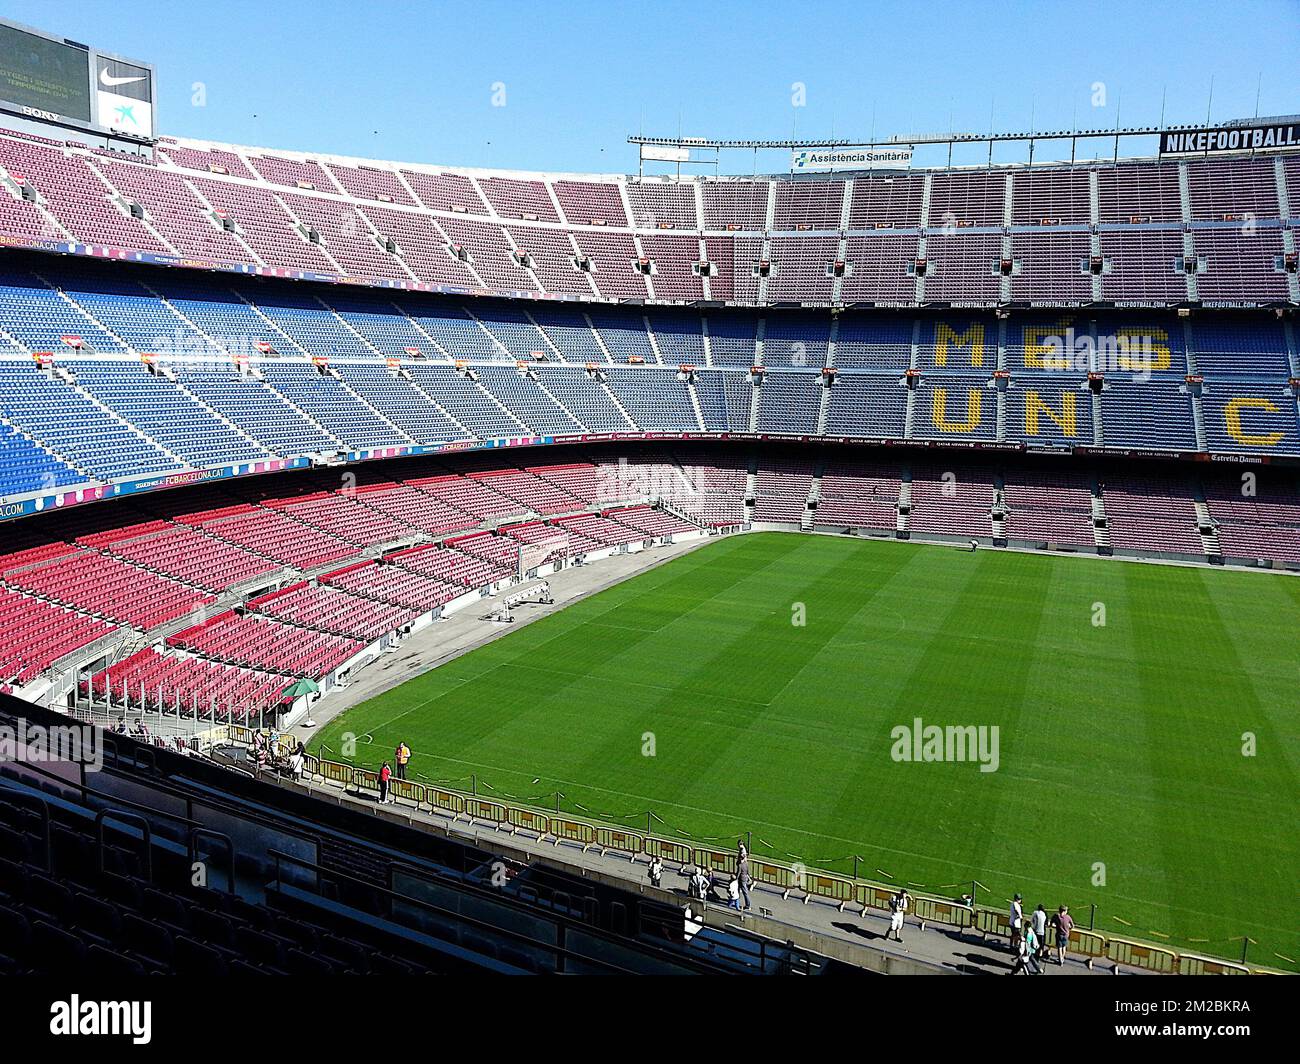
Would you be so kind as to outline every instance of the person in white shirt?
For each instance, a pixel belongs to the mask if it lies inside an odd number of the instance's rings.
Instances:
[[[887,940],[892,934],[897,942],[902,943],[901,932],[904,925],[905,914],[910,905],[910,897],[906,890],[900,890],[890,900],[890,925],[885,937]]]
[[[1044,906],[1040,903],[1031,915],[1030,923],[1038,944],[1036,956],[1040,961],[1047,955],[1047,939],[1046,935],[1048,918]]]
[[[1022,898],[1020,894],[1016,893],[1013,898],[1010,909],[1009,920],[1011,935],[1011,946],[1013,951],[1018,950],[1023,934],[1023,919]]]
[[[741,910],[739,881],[736,876],[732,876],[728,883],[728,892],[729,906],[734,909]]]

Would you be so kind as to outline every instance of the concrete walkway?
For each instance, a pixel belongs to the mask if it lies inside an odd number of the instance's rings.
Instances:
[[[742,914],[719,902],[706,904],[701,918],[706,926],[719,928],[735,924],[750,932],[799,946],[880,972],[919,974],[1010,974],[1013,962],[1006,940],[932,924],[922,928],[911,915],[907,918],[901,943],[884,939],[889,917],[884,912],[847,907],[842,911],[831,902],[794,896],[785,898],[776,890],[756,883],[752,891],[753,909]],[[437,812],[420,812],[407,802],[378,806],[373,795],[339,784],[320,780],[300,785],[320,798],[363,809],[414,828],[448,835],[516,861],[545,863],[575,874],[602,878],[658,899],[691,906],[699,914],[699,904],[688,897],[682,866],[666,861],[662,889],[650,887],[646,859],[589,848],[479,822],[470,822]],[[1044,975],[1115,974],[1113,962],[1101,960],[1091,970],[1078,958],[1068,958],[1064,966],[1057,966],[1054,959],[1042,966]],[[284,787],[296,785],[277,779]]]

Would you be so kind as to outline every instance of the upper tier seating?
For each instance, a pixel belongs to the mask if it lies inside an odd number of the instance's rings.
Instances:
[[[317,160],[204,144],[163,143],[155,161],[120,157],[0,131],[0,165],[15,183],[0,196],[0,232],[20,240],[70,239],[127,250],[304,271],[381,284],[425,282],[446,287],[617,299],[786,301],[993,302],[1003,299],[1002,237],[1011,243],[1010,299],[1045,303],[1090,301],[1095,281],[1107,300],[1175,302],[1195,298],[1246,302],[1295,298],[1281,262],[1282,203],[1300,203],[1300,168],[1285,159],[1280,184],[1273,157],[1236,157],[1021,167],[854,174],[851,189],[844,179],[586,178],[508,173],[472,175],[359,160]],[[1181,265],[1184,223],[1200,261],[1191,284]],[[1089,267],[1091,227],[1099,232],[1104,267],[1094,279]],[[13,197],[19,179],[37,192],[37,204]],[[842,277],[832,273],[844,234]],[[760,256],[770,263],[765,279],[756,273]],[[926,259],[925,277],[915,276],[916,259]],[[696,270],[701,260],[711,263],[710,277]]]

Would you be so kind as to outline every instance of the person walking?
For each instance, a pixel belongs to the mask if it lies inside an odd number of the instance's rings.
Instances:
[[[740,891],[738,876],[732,876],[729,880],[727,889],[728,895],[728,903],[729,907],[735,910],[741,910]]]
[[[750,888],[752,884],[752,878],[750,873],[748,853],[743,843],[739,845],[736,876],[739,891],[743,899],[743,909],[747,912],[751,907]]]
[[[885,936],[887,941],[892,934],[897,942],[902,943],[901,932],[904,926],[905,914],[910,906],[910,894],[903,888],[890,898],[889,906],[890,918],[890,924]]]
[[[1038,944],[1036,959],[1040,961],[1046,958],[1047,952],[1047,934],[1048,918],[1044,906],[1040,903],[1031,915],[1030,923]]]
[[[397,778],[405,781],[407,766],[411,756],[411,750],[404,741],[399,741],[395,751],[394,762],[395,760]]]
[[[656,855],[651,860],[649,867],[648,874],[651,885],[657,888],[661,886],[662,875],[664,866],[660,857]]]
[[[1027,936],[1019,935],[1016,940],[1014,951],[1015,955],[1015,962],[1008,974],[1013,975],[1029,972],[1029,959],[1030,959]]]
[[[1057,966],[1063,966],[1074,922],[1069,913],[1068,906],[1062,905],[1052,919],[1055,936],[1055,945],[1057,953]]]
[[[384,760],[379,775],[379,796],[378,800],[380,804],[384,804],[390,801],[389,794],[390,782],[392,771],[388,762]]]
[[[1031,974],[1035,975],[1042,974],[1042,969],[1038,957],[1040,942],[1035,932],[1032,923],[1025,930],[1024,943],[1024,962],[1026,970]]]
[[[1009,923],[1011,939],[1011,948],[1013,952],[1017,952],[1023,937],[1024,925],[1022,903],[1022,896],[1016,892],[1011,903],[1009,914]]]

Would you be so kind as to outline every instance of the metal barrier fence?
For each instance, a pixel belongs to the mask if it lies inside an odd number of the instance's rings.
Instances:
[[[539,840],[551,837],[557,846],[562,842],[627,855],[633,861],[641,854],[729,875],[734,874],[738,854],[621,828],[449,789],[395,778],[390,780],[390,796],[412,802],[416,808],[450,814],[454,820],[482,821],[502,830],[533,832]],[[1279,974],[1272,970],[1174,950],[1170,948],[1075,926],[1068,945],[1069,953],[1092,960],[1101,958],[1154,974]],[[804,904],[815,898],[838,906],[841,911],[852,903],[862,916],[870,910],[886,910],[899,887],[750,855],[750,872],[754,882],[776,888],[784,898],[799,890]],[[922,893],[912,895],[912,917],[923,924],[930,923],[1010,939],[1008,911]],[[378,791],[378,774],[371,770],[307,754],[304,774],[360,789]],[[251,730],[231,726],[230,739],[238,741]],[[1049,929],[1048,946],[1055,946],[1054,935]]]

